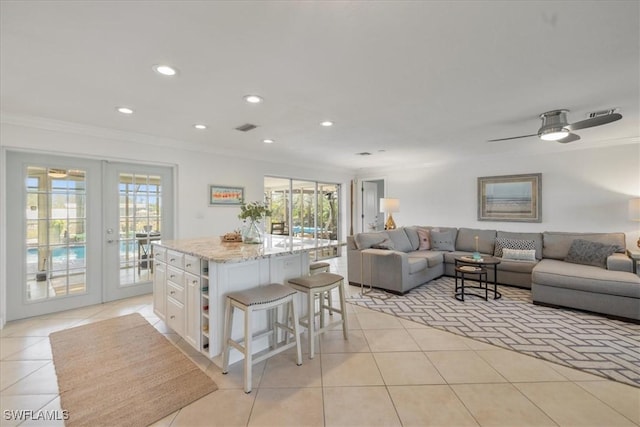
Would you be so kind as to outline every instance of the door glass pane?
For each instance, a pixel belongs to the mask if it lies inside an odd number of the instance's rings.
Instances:
[[[26,187],[25,234],[27,251],[26,258],[26,282],[24,287],[27,301],[45,300],[68,295],[83,294],[87,292],[86,283],[86,199],[85,170],[50,168],[35,166],[27,166],[25,185]]]
[[[151,242],[161,240],[161,206],[162,188],[160,176],[135,173],[119,173],[119,241],[120,285],[124,286],[151,281],[153,277],[152,247]]]

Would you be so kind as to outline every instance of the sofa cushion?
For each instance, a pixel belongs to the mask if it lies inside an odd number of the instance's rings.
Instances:
[[[360,233],[355,235],[355,243],[358,249],[362,250],[371,248],[373,245],[382,243],[384,241],[389,239],[388,233],[384,232],[366,232],[364,233]]]
[[[497,239],[500,238],[505,239],[524,240],[533,241],[536,252],[536,259],[542,259],[543,249],[543,237],[542,233],[525,233],[515,232],[497,231],[496,246],[497,244]]]
[[[437,251],[427,250],[429,251],[415,251],[408,254],[409,258],[422,258],[427,260],[427,264],[429,268],[442,264],[444,260],[443,252]]]
[[[564,261],[571,263],[598,266],[596,267],[607,268],[607,258],[614,253],[618,251],[619,247],[616,245],[607,244],[581,239],[575,239],[570,246],[567,256]]]
[[[598,267],[576,264],[550,259],[542,259],[532,271],[532,281],[533,287],[537,284],[553,287],[557,287],[597,293],[615,295],[634,298],[640,298],[640,277],[632,273],[626,272],[606,270]]]
[[[625,233],[576,233],[554,232],[543,232],[543,257],[551,259],[564,260],[567,256],[574,239],[582,239],[612,245],[617,245],[621,248],[619,252],[623,253],[626,246]]]
[[[496,230],[487,230],[464,228],[460,228],[458,231],[455,246],[455,250],[459,251],[478,252],[491,254],[494,253],[494,248],[496,237]],[[476,248],[475,239],[476,235],[478,238],[478,248]]]
[[[427,260],[423,258],[417,258],[411,257],[408,259],[409,273],[409,274],[413,274],[421,271],[427,268]]]
[[[438,231],[432,229],[430,233],[431,237],[431,247],[433,250],[450,251],[455,251],[456,230]]]
[[[403,228],[392,230],[387,230],[386,232],[390,239],[393,243],[395,250],[403,252],[409,252],[414,250],[410,241],[406,233]]]
[[[507,272],[520,273],[530,274],[535,266],[537,265],[538,261],[528,261],[514,260],[502,259],[501,263],[497,267],[498,271],[503,271]]]
[[[503,257],[503,249],[522,250],[533,250],[535,255],[536,244],[533,240],[513,239],[509,238],[499,237],[496,240],[495,247],[494,256],[499,257]]]
[[[536,261],[535,254],[535,249],[514,249],[504,248],[503,251],[503,256],[502,254],[503,259],[513,260],[530,261]]]

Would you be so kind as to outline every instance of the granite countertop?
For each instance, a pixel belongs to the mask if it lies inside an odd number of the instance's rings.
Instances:
[[[268,247],[267,243],[259,244],[247,244],[239,242],[221,242],[220,237],[210,237],[208,238],[182,239],[176,240],[163,240],[159,242],[153,242],[154,245],[187,254],[219,263],[241,262],[245,261],[310,251],[313,248],[300,248]]]

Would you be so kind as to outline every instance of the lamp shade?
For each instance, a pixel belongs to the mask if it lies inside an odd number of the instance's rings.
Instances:
[[[635,198],[630,200],[629,199],[628,212],[629,220],[634,221],[640,221],[640,198]]]
[[[399,199],[389,198],[381,198],[380,201],[380,212],[386,213],[399,212]]]

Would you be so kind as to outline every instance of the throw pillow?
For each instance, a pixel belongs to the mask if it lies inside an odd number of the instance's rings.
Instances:
[[[607,244],[580,239],[574,239],[570,247],[567,256],[563,261],[572,263],[595,266],[603,268],[607,267],[606,261],[608,257],[620,249],[618,245]]]
[[[419,227],[418,226],[417,231],[419,239],[419,245],[418,250],[427,250],[431,249],[430,234],[429,230],[425,228]]]
[[[377,249],[392,250],[395,248],[394,244],[390,239],[386,239],[381,242],[372,245],[371,248]]]
[[[535,255],[535,249],[530,250],[516,249],[503,248],[502,259],[508,260],[534,261],[536,260]]]
[[[498,237],[496,240],[494,254],[495,257],[503,257],[503,249],[508,248],[508,249],[523,250],[535,250],[535,242],[532,240],[525,240],[505,238]]]
[[[442,231],[443,232],[431,230],[430,234],[431,238],[431,247],[433,250],[448,251],[455,251],[455,241],[454,232],[458,230]]]

